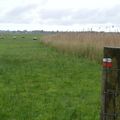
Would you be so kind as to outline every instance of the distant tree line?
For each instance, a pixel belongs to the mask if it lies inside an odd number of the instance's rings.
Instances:
[[[6,33],[10,34],[8,33],[19,34],[50,34],[60,32],[58,31],[51,31],[37,30],[29,31],[25,30],[21,31],[23,30],[12,31],[8,30],[0,30],[0,34],[2,33]]]

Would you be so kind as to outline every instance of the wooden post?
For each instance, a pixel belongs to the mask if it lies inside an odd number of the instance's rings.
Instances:
[[[104,47],[104,51],[103,66],[103,75],[102,92],[102,105],[101,116],[101,120],[120,120],[120,48],[114,47]]]

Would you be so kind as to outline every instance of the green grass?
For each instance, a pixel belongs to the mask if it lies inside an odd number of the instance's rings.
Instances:
[[[0,120],[99,120],[100,106],[100,87],[101,79],[100,81],[101,76],[100,65],[94,62],[92,62],[86,59],[68,55],[66,55],[56,51],[55,49],[48,47],[44,45],[38,40],[36,41],[32,40],[32,35],[26,35],[24,39],[19,35],[17,35],[17,39],[12,39],[12,35],[3,35],[5,36],[4,40],[0,39]]]

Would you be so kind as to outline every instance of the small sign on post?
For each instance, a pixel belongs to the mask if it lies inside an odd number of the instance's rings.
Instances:
[[[102,103],[101,116],[101,120],[120,120],[120,48],[114,47],[104,47],[104,51],[103,66],[103,74],[102,91]]]
[[[103,58],[103,67],[106,68],[112,68],[112,59],[110,58]]]

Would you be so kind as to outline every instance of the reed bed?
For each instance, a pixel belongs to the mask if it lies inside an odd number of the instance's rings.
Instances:
[[[103,50],[104,46],[107,46],[120,47],[120,33],[114,33],[96,32],[60,32],[62,33],[51,34],[53,35],[48,35],[44,36],[42,40],[44,43],[56,48],[61,51],[66,53],[70,53],[74,55],[80,56],[94,60],[100,62],[103,54]]]

